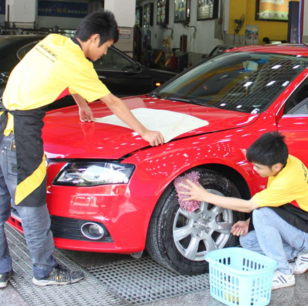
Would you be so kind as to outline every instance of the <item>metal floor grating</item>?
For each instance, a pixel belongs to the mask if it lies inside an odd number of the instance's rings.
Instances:
[[[111,291],[115,294],[120,296],[127,301],[134,305],[139,305],[148,303],[163,299],[203,290],[209,289],[209,279],[208,274],[189,276],[179,275],[168,270],[158,264],[149,257],[147,257],[134,261],[126,260],[102,266],[89,268],[88,271],[104,284]]]
[[[65,265],[71,269],[76,270],[83,270],[85,274],[85,280],[68,286],[55,286],[39,287],[32,284],[32,277],[33,277],[31,260],[29,254],[23,235],[10,226],[6,225],[6,233],[11,255],[13,260],[13,266],[15,273],[10,282],[26,302],[31,306],[54,306],[58,305],[65,306],[77,305],[98,306],[127,306],[131,304],[123,300],[121,297],[114,294],[101,282],[100,282],[88,272],[72,261],[63,253],[57,249],[54,254],[58,262]]]

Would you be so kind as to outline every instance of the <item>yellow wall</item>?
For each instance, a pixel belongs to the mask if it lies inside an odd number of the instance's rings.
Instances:
[[[270,40],[287,40],[288,22],[264,21],[255,20],[256,10],[256,0],[230,0],[229,19],[229,34],[234,36],[234,31],[235,25],[233,20],[238,19],[244,14],[246,15],[245,22],[244,26],[239,33],[239,35],[245,35],[245,25],[259,25],[259,44],[263,44],[262,39],[265,37],[269,37]],[[301,1],[299,0],[292,0],[295,1]]]

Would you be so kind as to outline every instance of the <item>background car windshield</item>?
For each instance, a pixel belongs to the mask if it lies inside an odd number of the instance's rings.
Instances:
[[[114,49],[110,48],[109,49],[106,55],[102,56],[101,58],[94,62],[94,65],[95,69],[100,70],[100,69],[112,71],[117,71],[132,70],[133,72],[134,68],[133,63],[117,52]]]
[[[5,47],[11,44],[11,40],[7,40],[3,38],[0,38],[0,50],[4,47]]]
[[[300,56],[242,52],[236,53],[229,53],[221,55],[200,65],[181,76],[157,92],[160,97],[175,100],[230,110],[248,113],[260,113],[267,106],[274,101],[277,96],[285,89],[292,80],[308,66],[308,59]]]

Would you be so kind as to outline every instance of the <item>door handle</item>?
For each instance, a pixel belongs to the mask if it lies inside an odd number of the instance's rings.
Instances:
[[[99,76],[99,79],[106,79],[106,77],[104,76]]]

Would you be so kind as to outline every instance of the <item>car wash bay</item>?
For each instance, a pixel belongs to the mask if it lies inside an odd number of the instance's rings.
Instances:
[[[84,281],[67,286],[39,288],[32,284],[32,272],[31,261],[23,235],[7,224],[6,230],[11,252],[15,274],[7,289],[0,291],[0,305],[24,306],[29,305],[103,305],[146,305],[150,306],[185,305],[223,305],[210,297],[209,278],[208,274],[204,274],[192,276],[182,275],[174,273],[153,261],[145,252],[139,260],[127,255],[73,251],[69,250],[57,249],[55,255],[58,261],[73,270],[83,270],[86,276]],[[272,292],[271,305],[306,305],[307,298],[306,287],[308,276],[304,274],[296,277],[296,286]],[[174,27],[183,28],[188,37],[188,51],[192,51],[188,55],[193,64],[201,59],[202,53],[208,53],[213,46],[208,45],[209,50],[199,51],[199,43],[189,45],[189,41],[197,41],[202,32],[200,27],[211,21],[214,26],[214,20],[209,21],[199,21],[197,29],[185,27],[178,23]],[[124,70],[124,64],[120,67],[127,76],[139,76],[139,65],[132,64],[134,71]],[[165,39],[172,36],[170,29],[163,29],[158,25],[153,25],[163,33]],[[158,33],[155,32],[153,26],[151,35],[153,49],[155,49]],[[132,37],[132,30],[123,29],[122,38]],[[235,18],[241,17],[242,13],[237,12],[236,16],[230,17],[233,27]],[[137,1],[140,6],[145,7],[151,1]],[[236,37],[236,44],[241,41],[241,37],[245,28]],[[176,42],[180,42],[179,31],[175,31]],[[158,101],[150,98],[148,102],[157,105]],[[233,33],[231,37],[226,36],[232,43],[234,40]],[[272,37],[280,41],[283,37]],[[195,49],[189,50],[192,45]],[[110,57],[113,52],[109,52]]]

